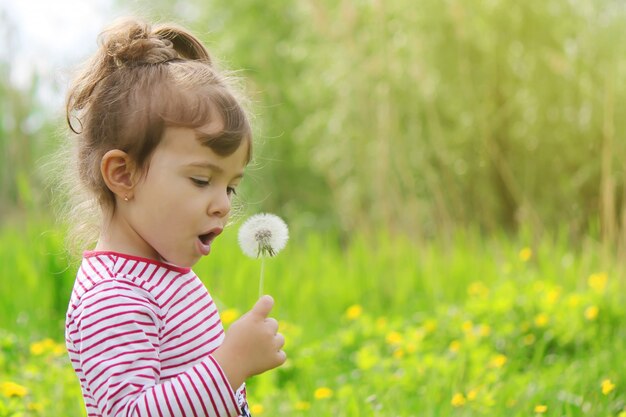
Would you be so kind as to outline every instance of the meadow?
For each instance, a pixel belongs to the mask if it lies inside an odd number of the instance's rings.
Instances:
[[[118,10],[188,25],[206,43],[219,66],[232,70],[249,101],[255,132],[255,156],[239,192],[247,212],[271,211],[288,220],[292,237],[286,249],[265,265],[265,291],[274,296],[289,359],[283,367],[250,380],[248,394],[254,416],[481,416],[626,417],[626,171],[625,167],[626,97],[626,4],[620,0],[478,0],[397,0],[375,1],[333,0],[188,0],[114,1]],[[0,54],[0,359],[0,417],[84,416],[79,385],[69,363],[63,341],[64,319],[78,259],[65,253],[65,229],[52,221],[53,214],[65,197],[56,186],[51,161],[66,166],[55,151],[67,144],[61,108],[49,108],[39,94],[48,74],[34,74],[27,88],[12,81],[23,68],[10,54]],[[223,233],[210,255],[195,267],[217,303],[226,327],[251,307],[258,296],[260,263],[243,256],[236,243],[236,224]],[[19,51],[18,36],[10,30],[0,39],[6,51]],[[1,28],[21,28],[4,9],[0,11]],[[46,80],[63,97],[67,85]]]
[[[265,290],[276,298],[275,314],[287,339],[288,362],[281,368],[249,380],[249,398],[254,415],[343,416],[626,416],[626,295],[622,265],[601,255],[600,246],[590,239],[575,251],[565,238],[547,238],[533,243],[524,238],[477,238],[477,233],[459,234],[452,240],[419,245],[403,238],[357,236],[343,243],[331,235],[313,232],[295,235],[283,253],[266,263]],[[68,362],[63,341],[63,316],[73,278],[75,262],[65,256],[62,233],[45,223],[32,222],[23,229],[7,227],[0,235],[1,276],[0,287],[0,416],[84,416],[78,383]],[[260,263],[243,256],[236,242],[236,225],[226,231],[212,253],[195,267],[219,305],[226,326],[252,305],[257,297]]]

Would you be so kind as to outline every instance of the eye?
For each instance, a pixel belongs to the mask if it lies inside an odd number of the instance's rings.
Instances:
[[[209,185],[210,183],[211,182],[207,179],[201,178],[191,177],[190,179],[196,186],[201,187],[205,187]]]
[[[236,195],[237,194],[236,191],[235,187],[227,187],[227,194],[230,196]]]

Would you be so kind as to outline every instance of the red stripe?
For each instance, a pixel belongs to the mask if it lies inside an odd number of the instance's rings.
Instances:
[[[162,337],[164,339],[171,334],[176,331],[185,324],[194,319],[197,318],[200,312],[205,311],[209,309],[212,303],[212,301],[205,305],[202,305],[194,311],[189,311],[190,308],[194,306],[201,301],[205,301],[207,299],[203,296],[199,299],[195,300],[191,303],[187,305],[178,312],[170,317],[168,317],[168,323],[172,323],[176,318],[184,313],[188,313],[190,315],[185,319],[183,320],[174,327],[173,327],[168,331],[163,334]],[[203,322],[207,322],[213,317],[217,314],[217,310],[214,310]],[[167,343],[166,339],[163,343]]]
[[[204,402],[201,395],[196,386],[196,385],[190,376],[186,373],[182,373],[181,375],[181,379],[184,377],[188,379],[189,380],[189,384],[193,389],[198,399],[203,411],[203,415],[207,416],[208,412],[204,404]]]
[[[190,339],[186,339],[182,342],[177,345],[170,346],[162,349],[160,351],[161,354],[171,351],[184,346],[204,336],[212,331],[216,327],[221,323],[219,321],[215,321],[211,326],[199,333],[194,337]],[[209,320],[205,320],[198,323],[190,328],[185,329],[185,333],[192,334],[195,329],[201,325],[206,324]],[[223,334],[223,330],[218,333],[218,337]],[[215,340],[216,338],[215,336],[209,340],[209,342]],[[170,339],[174,341],[174,338]]]
[[[230,384],[222,370],[220,366],[212,356],[209,356],[209,359],[213,362],[221,377],[223,382],[226,386],[230,387]],[[238,406],[233,395],[232,397],[231,395],[231,399],[235,408],[239,407]]]
[[[199,378],[204,388],[206,393],[208,394],[210,402],[211,402],[213,410],[216,415],[219,411],[213,397],[212,391],[208,386],[205,380],[203,377],[196,368],[192,368]],[[204,368],[207,374],[210,375],[210,371],[204,362],[200,363]]]

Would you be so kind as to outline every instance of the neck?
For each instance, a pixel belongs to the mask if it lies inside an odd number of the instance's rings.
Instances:
[[[101,229],[99,238],[95,248],[96,251],[111,251],[161,261],[162,260],[158,253],[139,235],[120,213],[116,211],[108,220],[103,222]]]

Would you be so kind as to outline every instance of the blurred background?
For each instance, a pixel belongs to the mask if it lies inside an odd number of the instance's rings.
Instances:
[[[0,326],[14,345],[46,337],[62,340],[62,322],[74,272],[64,250],[64,225],[54,218],[56,189],[50,186],[50,155],[68,140],[63,110],[64,95],[73,69],[95,49],[98,32],[115,17],[131,14],[186,25],[205,42],[221,66],[238,72],[251,99],[257,145],[255,159],[243,183],[242,201],[246,212],[271,211],[286,219],[292,230],[291,257],[301,248],[311,255],[298,272],[326,274],[335,262],[345,262],[353,280],[317,305],[329,318],[349,307],[369,304],[374,311],[409,315],[420,309],[435,311],[438,302],[463,303],[467,286],[479,276],[485,282],[516,281],[515,265],[537,261],[533,280],[554,282],[573,291],[585,287],[590,274],[606,271],[616,286],[615,305],[623,304],[624,275],[621,270],[626,248],[626,3],[621,0],[280,0],[22,1],[1,0],[0,5]],[[287,319],[314,317],[296,285],[288,295],[293,307],[282,310]],[[221,294],[223,306],[244,310],[252,300]],[[625,402],[623,392],[603,411],[617,416]],[[611,341],[625,334],[623,321],[605,335]],[[324,334],[329,327],[316,321],[314,335]],[[338,258],[329,261],[321,253],[332,248]],[[212,288],[226,292],[229,285],[217,283]],[[275,263],[277,270],[288,271],[287,264]],[[455,281],[447,288],[438,277]],[[230,257],[231,266],[245,261]],[[288,373],[275,387],[294,376]],[[337,266],[335,278],[345,276]],[[563,409],[562,415],[580,415]],[[614,317],[624,317],[623,308]]]
[[[485,1],[287,1],[182,1],[120,2],[108,1],[44,3],[33,0],[2,5],[2,52],[0,56],[2,123],[0,127],[0,211],[3,224],[21,218],[27,209],[47,216],[49,200],[40,161],[64,141],[63,98],[72,70],[95,49],[97,34],[112,18],[132,12],[158,20],[174,20],[191,27],[203,39],[223,66],[242,75],[256,115],[257,156],[244,197],[252,211],[259,209],[279,212],[298,224],[348,235],[356,231],[387,230],[421,240],[469,228],[481,233],[527,229],[533,233],[562,232],[577,240],[590,234],[611,244],[623,242],[626,219],[624,154],[626,46],[624,24],[624,2],[615,0]]]

